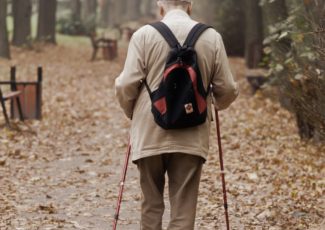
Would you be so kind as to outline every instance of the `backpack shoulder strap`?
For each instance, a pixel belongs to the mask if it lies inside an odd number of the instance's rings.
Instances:
[[[212,27],[201,23],[199,23],[195,25],[190,32],[185,42],[184,41],[184,46],[193,47],[195,46],[195,44],[203,32],[209,28],[213,28]]]
[[[179,46],[181,46],[180,45],[176,37],[175,36],[166,24],[160,21],[159,22],[151,23],[150,25],[160,32],[160,33],[165,39],[171,48],[173,48]]]

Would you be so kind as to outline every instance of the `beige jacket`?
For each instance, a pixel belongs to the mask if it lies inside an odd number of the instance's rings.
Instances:
[[[151,103],[148,92],[141,82],[146,78],[149,85],[152,91],[158,88],[164,70],[166,59],[170,49],[167,43],[157,30],[147,24],[139,29],[132,37],[129,47],[124,69],[115,82],[116,95],[119,102],[127,117],[132,118],[131,131],[131,138],[132,160],[135,161],[142,158],[165,153],[169,153],[180,152],[200,156],[206,159],[208,153],[209,145],[210,126],[212,117],[211,106],[211,97],[208,95],[208,113],[209,119],[203,124],[197,127],[178,130],[165,130],[161,128],[155,123],[151,110]],[[202,77],[206,88],[213,76],[212,90],[218,109],[221,110],[226,108],[234,101],[238,94],[238,88],[230,71],[227,57],[221,36],[213,29],[208,29],[201,36],[196,44],[195,48],[197,52],[199,65]],[[162,21],[169,26],[181,44],[183,44],[189,32],[196,23],[183,10],[172,10],[167,13]]]

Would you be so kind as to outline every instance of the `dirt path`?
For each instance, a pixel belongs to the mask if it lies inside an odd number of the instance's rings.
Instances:
[[[93,63],[89,62],[90,52],[88,48],[58,46],[45,48],[42,52],[14,50],[14,59],[9,62],[0,60],[0,75],[8,75],[9,65],[18,65],[18,77],[24,75],[31,79],[38,64],[46,69],[43,86],[44,118],[41,122],[16,123],[16,127],[20,131],[9,131],[1,126],[0,133],[0,229],[110,229],[127,142],[129,122],[125,119],[115,100],[113,87],[114,79],[121,70],[124,56],[123,49],[119,59],[113,62],[98,61]],[[321,229],[324,216],[324,158],[325,148],[302,142],[297,137],[293,118],[276,104],[259,96],[251,97],[243,75],[245,71],[241,59],[232,59],[232,63],[242,88],[242,94],[233,106],[226,112],[221,112],[223,138],[229,195],[230,216],[233,229]],[[197,229],[224,229],[224,224],[221,188],[218,172],[218,162],[216,153],[215,132],[213,128],[211,155],[203,173],[197,218]],[[130,164],[121,212],[120,229],[138,229],[140,201],[141,197],[137,181],[137,172],[134,165]],[[1,116],[0,124],[5,124]]]

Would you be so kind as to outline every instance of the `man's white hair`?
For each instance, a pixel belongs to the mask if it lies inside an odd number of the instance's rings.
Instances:
[[[188,6],[192,4],[192,0],[157,0],[158,6],[160,7],[162,7],[167,11],[171,10],[169,9],[180,8],[186,10]]]

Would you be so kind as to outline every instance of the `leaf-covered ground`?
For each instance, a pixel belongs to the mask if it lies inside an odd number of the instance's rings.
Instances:
[[[18,65],[18,80],[33,80],[36,76],[36,66],[41,65],[44,69],[43,94],[43,121],[14,122],[15,129],[11,131],[5,128],[4,119],[0,115],[0,229],[110,229],[112,223],[127,142],[129,123],[120,110],[114,96],[114,79],[122,69],[125,55],[125,44],[120,50],[120,56],[118,60],[111,62],[101,60],[90,62],[91,51],[88,43],[83,43],[78,45],[38,47],[32,51],[13,49],[13,61],[0,60],[0,80],[9,79],[9,65]],[[324,217],[325,210],[324,193],[324,164],[325,146],[300,141],[296,131],[294,118],[276,103],[260,95],[252,96],[244,78],[245,70],[242,59],[232,58],[231,63],[241,88],[241,94],[236,102],[227,111],[221,112],[222,132],[230,217],[232,229],[320,229],[325,226]],[[221,188],[215,131],[213,127],[211,139],[211,153],[203,171],[197,215],[196,229],[225,229]],[[139,219],[141,194],[138,185],[137,171],[134,165],[130,163],[120,217],[119,229],[139,229]],[[164,221],[164,226],[168,221],[168,209]]]

